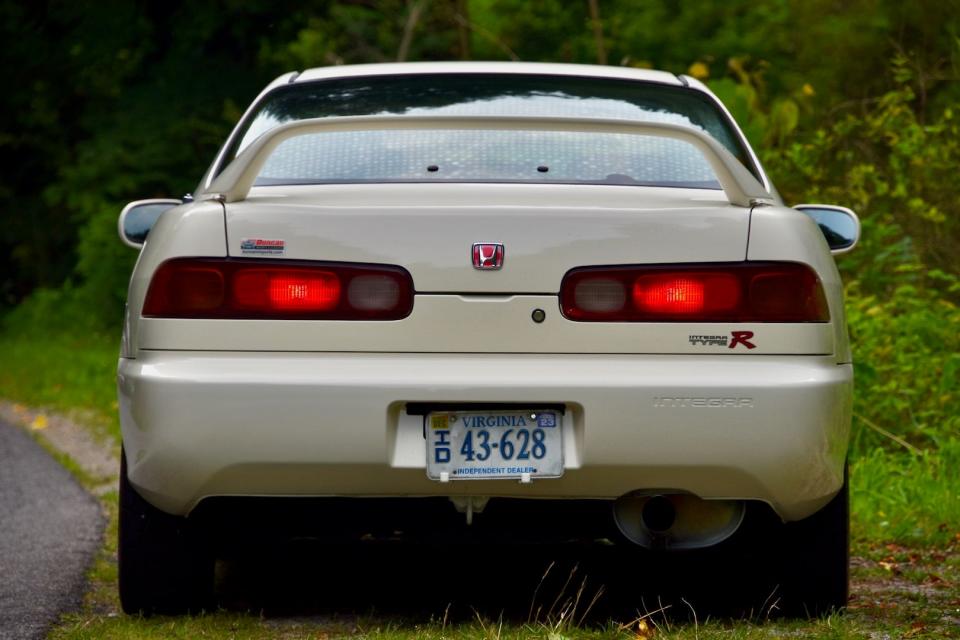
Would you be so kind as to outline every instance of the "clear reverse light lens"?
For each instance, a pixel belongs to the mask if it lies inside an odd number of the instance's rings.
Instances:
[[[618,311],[623,308],[626,302],[626,290],[624,284],[617,280],[609,278],[592,278],[579,281],[574,290],[574,300],[577,307],[585,311],[597,313],[606,313]]]
[[[397,306],[400,296],[400,287],[397,281],[391,277],[380,275],[360,275],[351,280],[347,293],[349,304],[356,309],[367,310],[384,310],[391,309]]]

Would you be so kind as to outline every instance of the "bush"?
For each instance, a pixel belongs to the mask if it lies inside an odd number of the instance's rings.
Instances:
[[[878,448],[861,455],[851,466],[851,515],[857,538],[864,539],[896,541],[907,543],[932,543],[944,545],[956,542],[960,520],[960,440],[948,439],[935,451],[926,450],[911,454],[892,453]]]
[[[960,310],[948,297],[956,294],[960,284],[955,277],[935,270],[916,278],[920,265],[903,265],[904,280],[885,295],[862,292],[860,281],[855,279],[847,284],[847,307],[856,368],[854,451],[863,451],[883,442],[889,446],[903,446],[896,438],[919,447],[935,445],[960,433]]]
[[[860,213],[863,224],[861,246],[838,261],[846,283],[846,302],[856,370],[854,453],[864,453],[878,446],[898,448],[932,446],[960,433],[960,313],[957,304],[960,299],[960,254],[953,250],[960,241],[960,214],[953,177],[960,162],[960,130],[949,107],[930,123],[921,122],[913,105],[912,77],[903,58],[894,64],[895,87],[860,115],[846,115],[799,141],[767,153],[765,163],[788,202],[825,202],[850,206]]]

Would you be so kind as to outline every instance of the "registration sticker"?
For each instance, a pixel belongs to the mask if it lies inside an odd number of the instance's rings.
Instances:
[[[541,428],[552,428],[556,426],[556,414],[552,413],[542,413],[537,416],[537,426]]]

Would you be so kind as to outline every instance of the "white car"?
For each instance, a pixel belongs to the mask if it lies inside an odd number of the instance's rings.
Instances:
[[[119,566],[121,604],[126,612],[197,610],[211,602],[215,548],[197,524],[269,504],[272,514],[329,508],[325,533],[352,536],[467,529],[546,539],[603,539],[667,554],[719,548],[752,530],[751,548],[765,553],[783,606],[816,614],[844,606],[847,595],[848,503],[845,470],[850,425],[853,369],[834,254],[852,249],[860,225],[851,210],[821,205],[785,207],[739,128],[713,94],[696,79],[655,71],[579,65],[508,63],[420,63],[329,67],[282,75],[255,98],[190,198],[133,202],[120,215],[120,235],[141,252],[131,279],[117,379],[124,451],[121,479]]]

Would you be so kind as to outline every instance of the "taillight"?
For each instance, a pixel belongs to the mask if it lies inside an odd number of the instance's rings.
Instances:
[[[143,315],[149,317],[194,318],[364,320],[394,320],[406,317],[412,310],[414,293],[412,279],[406,270],[393,266],[339,263],[198,258],[179,258],[166,261],[157,269],[150,283],[143,309]]]
[[[564,316],[571,320],[601,322],[704,322],[725,321],[748,322],[825,322],[829,320],[829,311],[819,278],[809,266],[795,263],[752,262],[743,263],[610,267],[590,267],[570,270],[561,284],[560,303]]]
[[[248,268],[234,273],[232,288],[235,307],[252,310],[267,309],[296,312],[324,312],[334,309],[340,301],[340,279],[335,273],[325,270],[274,267],[266,269]]]

